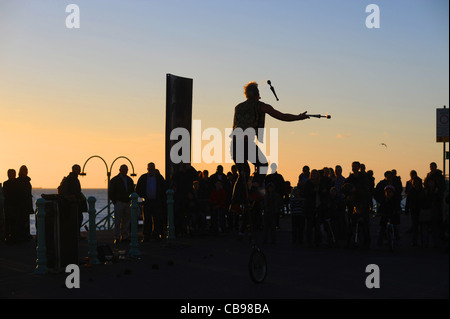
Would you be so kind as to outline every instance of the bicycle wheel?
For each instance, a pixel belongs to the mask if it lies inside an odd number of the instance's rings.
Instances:
[[[258,283],[263,283],[267,275],[267,265],[266,258],[262,251],[258,248],[254,248],[251,254],[248,265],[249,271],[250,276],[253,282]]]

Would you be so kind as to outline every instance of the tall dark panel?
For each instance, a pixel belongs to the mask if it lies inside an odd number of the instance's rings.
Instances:
[[[177,169],[178,164],[173,163],[170,157],[170,151],[173,145],[177,143],[179,140],[170,141],[170,135],[173,129],[182,127],[188,130],[190,137],[191,135],[192,117],[192,113],[193,79],[185,78],[169,74],[167,74],[166,83],[166,165],[165,170],[166,180],[169,181],[174,173]],[[191,159],[191,151],[189,151],[189,159]]]

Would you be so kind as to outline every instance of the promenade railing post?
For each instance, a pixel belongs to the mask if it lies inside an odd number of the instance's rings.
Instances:
[[[100,262],[98,258],[97,243],[96,230],[96,210],[95,208],[96,198],[92,196],[88,198],[88,202],[89,224],[89,248],[88,255],[91,259],[89,263],[93,265],[100,264]]]
[[[174,198],[173,200],[174,194],[174,190],[170,189],[166,191],[167,196],[168,216],[168,239],[171,240],[176,239],[175,233],[174,218]]]
[[[141,253],[139,249],[138,234],[138,215],[139,211],[138,198],[138,194],[134,193],[133,192],[130,196],[131,200],[131,238],[130,245],[129,256],[136,257],[141,256]]]
[[[36,250],[37,252],[36,267],[33,274],[44,274],[48,273],[47,262],[47,250],[46,246],[45,223],[45,218],[46,214],[45,207],[46,202],[43,198],[39,198],[36,202],[37,210],[36,216],[37,226],[37,245]]]

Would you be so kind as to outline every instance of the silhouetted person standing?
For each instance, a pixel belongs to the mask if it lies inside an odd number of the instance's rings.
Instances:
[[[335,188],[337,193],[337,197],[338,197],[337,201],[344,203],[344,209],[342,210],[339,209],[337,212],[338,215],[336,216],[337,220],[337,229],[338,235],[340,239],[344,239],[348,232],[347,228],[348,224],[346,220],[345,207],[345,200],[344,195],[342,191],[342,187],[345,182],[345,178],[342,174],[342,167],[339,165],[335,165],[335,172],[336,176],[333,185]]]
[[[421,231],[420,226],[420,213],[423,206],[424,197],[423,184],[422,179],[417,176],[412,174],[412,181],[411,185],[408,190],[408,208],[412,223],[411,227],[412,237],[412,246],[417,246],[420,232]]]
[[[297,186],[299,189],[302,194],[303,188],[306,182],[310,177],[310,170],[309,166],[305,165],[302,169],[302,173],[299,176]]]
[[[266,184],[266,192],[264,196],[264,209],[263,232],[263,242],[267,243],[269,235],[270,236],[271,242],[274,243],[276,242],[275,232],[276,228],[277,218],[279,215],[280,210],[283,205],[282,197],[276,192],[276,188],[274,183],[270,182]]]
[[[265,179],[265,184],[273,183],[274,191],[282,198],[284,198],[285,194],[285,181],[282,175],[278,173],[277,169],[277,165],[274,163],[271,164],[272,173],[266,176]],[[280,211],[276,214],[276,227],[279,228],[279,223],[280,215],[284,215],[284,205],[280,206]]]
[[[192,190],[193,186],[193,182],[198,178],[198,173],[193,166],[189,163],[180,163],[178,166],[176,171],[173,175],[172,179],[174,190],[174,216],[175,232],[176,236],[187,235],[187,226],[189,198],[189,194]]]
[[[392,170],[393,186],[394,186],[396,190],[395,195],[395,200],[397,205],[397,209],[400,211],[402,210],[401,205],[403,191],[402,180],[401,182],[401,177],[397,175],[397,171],[394,169]]]
[[[17,240],[17,228],[18,204],[18,195],[16,175],[16,171],[13,169],[9,169],[7,172],[8,180],[3,183],[4,209],[5,231],[5,238],[6,243],[15,243]]]
[[[431,226],[433,242],[434,246],[437,247],[439,246],[438,238],[442,235],[443,217],[443,203],[445,191],[446,190],[445,179],[441,170],[437,169],[436,163],[432,162],[430,165],[430,171],[427,175],[424,181],[424,187],[430,192],[431,202]]]
[[[115,219],[114,217],[115,226],[114,233],[115,237],[114,242],[117,243],[121,241],[125,242],[129,241],[131,216],[130,196],[134,191],[135,186],[133,180],[127,175],[128,171],[127,165],[122,165],[119,170],[119,174],[111,179],[109,187],[109,196],[114,205]]]
[[[20,167],[18,177],[16,181],[17,182],[18,198],[18,238],[21,241],[25,241],[31,239],[30,232],[30,222],[29,215],[34,213],[33,207],[32,196],[32,186],[30,182],[32,180],[28,176],[28,168],[24,165]]]
[[[370,248],[370,240],[369,217],[369,189],[366,175],[360,171],[360,163],[356,161],[352,163],[352,172],[345,182],[346,183],[352,185],[353,201],[353,207],[350,208],[350,212],[356,211],[359,216],[360,224],[362,228],[362,233],[364,237],[364,248]]]
[[[158,240],[162,239],[164,236],[165,215],[166,197],[166,182],[162,176],[157,171],[153,162],[150,162],[147,167],[148,173],[141,175],[136,186],[136,192],[144,201],[143,213],[144,217],[143,233],[144,241],[149,241],[152,237]]]
[[[87,212],[87,204],[86,199],[84,195],[81,190],[81,185],[78,177],[81,171],[81,167],[77,164],[72,166],[72,171],[63,179],[59,188],[58,189],[58,194],[62,195],[63,203],[63,210],[68,210],[71,214],[75,214],[78,220],[78,230],[80,229],[83,221],[83,212]]]
[[[225,205],[228,209],[231,201],[232,191],[233,184],[232,186],[228,181],[227,175],[224,174],[222,165],[218,165],[215,173],[210,176],[209,181],[210,181],[211,189],[214,189],[217,181],[221,181],[224,192],[225,190],[226,196],[226,201]]]
[[[314,235],[314,243],[316,246],[320,246],[322,238],[321,234],[320,225],[320,218],[322,214],[323,202],[324,202],[323,197],[324,192],[321,189],[320,176],[319,172],[315,168],[311,172],[310,179],[307,180],[304,186],[303,192],[304,196],[304,207],[306,218],[307,223],[306,232],[306,240],[308,245],[312,247],[313,241],[313,233]]]

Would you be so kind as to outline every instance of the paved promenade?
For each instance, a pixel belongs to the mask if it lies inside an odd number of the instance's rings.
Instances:
[[[122,260],[112,264],[104,264],[87,267],[80,263],[80,289],[68,289],[64,283],[68,274],[63,271],[41,275],[33,274],[36,256],[35,241],[14,245],[0,244],[0,299],[41,298],[45,299],[72,298],[129,298],[194,300],[205,299],[219,299],[224,300],[313,299],[331,298],[348,299],[397,298],[449,298],[449,255],[432,248],[410,248],[410,236],[404,232],[409,226],[407,217],[402,216],[401,238],[398,249],[392,254],[387,247],[376,248],[373,243],[370,251],[344,248],[322,248],[301,246],[291,243],[290,216],[281,219],[276,244],[259,244],[268,259],[268,276],[263,284],[255,284],[250,280],[247,265],[251,250],[248,238],[238,242],[237,234],[233,232],[218,236],[204,236],[181,238],[168,242],[152,242],[140,244],[141,259]],[[367,277],[366,266],[374,263],[380,267],[380,289],[367,289],[365,282]],[[112,244],[112,233],[108,231],[98,232],[98,244]],[[79,255],[82,262],[88,253],[88,240],[79,240]],[[372,222],[372,238],[376,236],[378,228],[378,219],[374,218]],[[128,249],[128,245],[122,245],[121,249]]]

